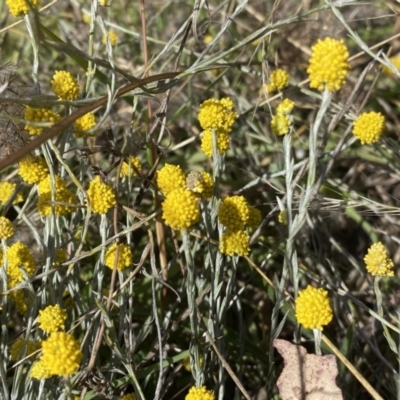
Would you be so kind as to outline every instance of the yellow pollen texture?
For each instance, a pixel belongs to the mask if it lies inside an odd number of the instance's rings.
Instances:
[[[318,39],[317,43],[312,48],[312,53],[307,71],[310,81],[310,87],[322,91],[326,88],[331,92],[340,90],[339,89],[344,85],[350,66],[348,62],[349,53],[343,41],[328,37],[324,40]]]
[[[367,254],[364,258],[364,263],[365,261],[367,271],[372,275],[377,276],[393,276],[394,274],[393,267],[394,269],[394,264],[387,252],[384,246],[381,242],[377,242],[371,246],[368,250]]]
[[[315,288],[309,285],[306,289],[300,291],[295,303],[295,312],[297,321],[305,328],[323,330],[323,326],[329,324],[333,317],[333,313],[327,291],[321,288]]]

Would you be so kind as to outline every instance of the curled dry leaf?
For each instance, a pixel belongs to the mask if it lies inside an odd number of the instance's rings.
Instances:
[[[284,360],[284,368],[277,382],[278,387],[282,400],[344,400],[341,391],[337,386],[335,381],[338,371],[335,356],[331,355],[323,356],[319,356],[312,354],[307,354],[307,350],[303,346],[294,345],[287,341],[279,339],[275,339],[273,344]]]

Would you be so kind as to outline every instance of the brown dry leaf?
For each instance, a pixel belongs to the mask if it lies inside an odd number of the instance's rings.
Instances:
[[[277,382],[277,384],[282,400],[344,400],[341,391],[337,386],[335,379],[338,373],[336,360],[334,355],[320,356],[312,354],[307,354],[307,350],[303,346],[294,345],[289,342],[284,340],[276,339],[273,344],[284,360],[284,368]]]

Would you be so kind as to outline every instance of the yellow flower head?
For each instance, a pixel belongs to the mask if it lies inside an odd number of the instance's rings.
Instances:
[[[385,117],[381,113],[377,112],[362,113],[353,123],[353,134],[360,140],[361,144],[369,144],[377,142],[383,133],[385,125]]]
[[[6,2],[9,8],[10,13],[15,17],[18,17],[28,13],[31,7],[35,9],[38,5],[38,0],[6,0]]]
[[[285,135],[289,133],[290,127],[292,124],[291,118],[284,114],[277,114],[272,118],[271,123],[271,128],[274,133],[280,136]]]
[[[99,0],[99,5],[102,6],[108,6],[109,4],[109,0]]]
[[[278,105],[276,109],[276,113],[279,114],[287,115],[291,113],[292,113],[293,110],[295,105],[294,101],[291,100],[287,98],[278,104]]]
[[[31,369],[30,373],[30,377],[39,380],[44,379],[48,379],[52,376],[51,375],[47,369],[44,366],[43,362],[40,360],[34,363]]]
[[[131,156],[129,159],[129,165],[127,162],[123,162],[121,168],[120,177],[129,176],[138,176],[138,175],[137,171],[141,172],[141,164],[139,158],[135,157],[136,156]]]
[[[87,193],[89,197],[91,207],[94,213],[103,214],[107,213],[108,210],[116,205],[116,199],[115,194],[111,186],[101,181],[100,176],[96,176],[90,183]]]
[[[118,244],[118,259],[116,267],[119,272],[131,266],[133,261],[133,257],[132,252],[130,248],[124,244]],[[105,255],[105,265],[113,271],[117,249],[117,244],[115,243],[110,246]]]
[[[172,191],[167,195],[165,200],[162,204],[162,210],[163,212],[162,217],[165,221],[166,224],[175,230],[182,230],[187,229],[194,225],[199,219],[200,215],[198,203],[197,199],[194,193],[185,189],[177,189]]]
[[[122,396],[120,400],[137,400],[137,398],[135,394],[133,393],[129,393],[131,394],[127,394],[123,396]]]
[[[64,376],[68,376],[76,373],[79,368],[80,363],[82,359],[82,353],[78,341],[70,334],[63,332],[56,332],[51,334],[49,338],[42,342],[42,355],[40,360],[43,364],[44,369],[48,371],[49,375]]]
[[[391,57],[390,60],[394,65],[399,72],[400,70],[400,57],[398,54],[397,56]],[[382,69],[382,71],[385,75],[390,76],[396,76],[394,73],[389,67],[385,66]]]
[[[371,274],[375,276],[393,276],[394,274],[393,268],[394,264],[390,258],[384,246],[381,242],[373,244],[368,250],[367,254],[364,258],[364,263],[365,261],[367,271]]]
[[[1,216],[0,217],[0,239],[7,239],[13,236],[14,232],[14,228],[11,222],[8,218]],[[0,259],[0,263],[2,262]]]
[[[264,86],[268,94],[278,90],[281,90],[288,86],[289,78],[289,76],[287,72],[281,69],[277,69],[270,74],[270,82]]]
[[[16,186],[16,184],[11,182],[3,181],[4,182],[0,182],[0,205],[5,205],[9,200],[13,194],[15,190]],[[22,193],[19,192],[15,197],[13,201],[13,205],[19,203],[23,201],[23,197]]]
[[[47,216],[52,214],[54,209],[54,215],[65,215],[74,211],[75,209],[72,205],[77,203],[76,197],[68,188],[65,181],[60,176],[56,175],[54,177],[54,205],[52,205],[52,183],[51,176],[49,175],[39,183],[38,188],[39,194],[37,206],[41,216]]]
[[[7,274],[9,278],[9,289],[15,286],[19,283],[23,281],[24,277],[22,271],[19,269],[22,267],[30,277],[35,273],[35,262],[33,257],[28,247],[24,244],[20,242],[17,242],[6,248],[7,270]],[[0,260],[0,264],[3,264],[3,256]]]
[[[203,131],[201,139],[201,150],[209,157],[213,157],[213,132],[210,128]],[[216,130],[217,149],[219,154],[221,155],[225,154],[229,147],[230,140],[229,135],[225,130]]]
[[[170,192],[177,189],[186,188],[185,176],[180,166],[176,165],[172,165],[167,163],[158,171],[157,176],[157,184],[161,192],[164,196],[168,195]]]
[[[26,341],[25,337],[21,337],[16,341],[15,341],[11,348],[10,352],[12,361],[17,361],[30,355],[41,348],[41,343],[39,342],[36,343],[30,340]],[[25,353],[23,353],[23,349],[26,342],[26,349]]]
[[[241,230],[236,231],[232,231],[228,229],[222,236],[220,239],[220,247],[219,249],[221,253],[226,255],[233,256],[236,254],[240,256],[246,256],[250,253],[249,241],[250,239],[248,235],[245,231]]]
[[[46,162],[44,158],[38,157],[29,156],[19,161],[19,170],[18,172],[22,179],[29,184],[34,184],[39,182],[47,177],[49,173],[49,170]]]
[[[108,37],[112,46],[116,46],[116,45],[118,41],[118,36],[115,31],[111,30],[109,30],[108,32],[107,30],[107,35],[103,35],[102,40],[102,42],[105,46],[107,43],[107,37]]]
[[[300,291],[295,303],[295,312],[297,321],[305,328],[323,330],[323,326],[329,324],[333,317],[333,313],[327,291],[321,288],[318,289],[308,285],[306,289]]]
[[[221,204],[218,211],[218,218],[221,224],[228,228],[228,230],[234,231],[238,231],[243,229],[244,225],[248,222],[250,215],[250,208],[246,199],[242,196],[232,196],[224,199]]]
[[[350,66],[348,62],[349,54],[348,50],[343,41],[328,37],[323,40],[319,39],[317,43],[312,48],[312,53],[307,71],[310,81],[310,87],[315,88],[320,91],[324,91],[325,85],[330,92],[337,91],[344,85]]]
[[[73,100],[77,99],[80,93],[80,89],[77,80],[73,77],[71,73],[64,71],[56,71],[51,82],[52,89],[57,96],[62,100]]]
[[[287,213],[287,209],[285,209],[281,211],[280,212],[278,216],[278,220],[281,224],[286,225],[288,224]]]
[[[55,124],[61,120],[61,116],[57,113],[53,112],[51,109],[41,108],[34,108],[26,105],[24,119],[27,121],[41,123],[39,122]],[[28,123],[25,126],[25,128],[31,136],[37,135],[41,134],[44,128],[42,127],[32,125]]]
[[[247,224],[250,228],[254,229],[258,227],[260,224],[262,220],[262,216],[260,211],[257,208],[249,206],[249,218]]]
[[[84,132],[91,130],[96,124],[96,118],[94,114],[92,113],[87,113],[81,117],[76,120],[74,124],[74,130],[78,131],[80,132],[75,132],[75,136],[78,138],[86,138],[90,136]]]
[[[211,197],[214,191],[215,183],[210,174],[206,172],[192,171],[186,176],[186,183],[187,189],[192,191],[194,193],[200,198],[207,199]]]
[[[198,118],[200,125],[204,130],[208,129],[223,130],[228,134],[232,129],[232,127],[238,117],[238,115],[235,110],[233,102],[228,98],[224,98],[220,100],[214,99],[210,99],[205,101],[200,105],[199,109]]]
[[[65,322],[67,318],[67,314],[66,310],[61,308],[58,304],[54,306],[48,306],[43,310],[39,310],[40,315],[37,320],[39,324],[39,328],[43,330],[45,333],[50,334],[56,332],[65,330]]]
[[[215,396],[212,391],[206,390],[208,389],[204,386],[200,387],[193,387],[195,386],[191,387],[187,395],[186,394],[185,400],[215,400]]]

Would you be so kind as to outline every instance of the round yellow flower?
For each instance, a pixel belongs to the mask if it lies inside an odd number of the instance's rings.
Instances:
[[[50,109],[42,108],[34,108],[26,105],[24,119],[30,122],[39,122],[37,123],[43,122],[55,124],[61,120],[61,116]],[[37,135],[41,134],[44,128],[32,125],[28,123],[25,126],[25,128],[31,136]]]
[[[112,46],[116,46],[116,45],[118,41],[118,36],[115,31],[111,30],[109,30],[108,32],[107,30],[107,35],[103,35],[102,40],[102,42],[105,46],[107,43],[107,37],[108,37]]]
[[[54,205],[52,198],[52,183],[51,176],[49,175],[39,183],[38,188],[39,194],[37,206],[41,216],[47,216],[53,213],[58,216],[68,214],[74,211],[76,209],[72,206],[77,203],[76,196],[69,190],[65,181],[60,176],[56,175],[54,177]]]
[[[33,184],[38,183],[49,175],[49,170],[46,162],[44,158],[38,157],[28,156],[19,162],[19,170],[18,172],[22,179],[29,184]]]
[[[287,115],[291,113],[292,113],[293,110],[295,105],[294,101],[291,100],[287,98],[278,104],[278,105],[276,109],[276,113],[279,114]]]
[[[223,130],[228,134],[232,129],[232,127],[238,117],[238,115],[235,110],[233,102],[228,98],[224,98],[220,100],[214,99],[210,99],[205,101],[200,105],[199,109],[198,118],[200,125],[204,130],[208,129]]]
[[[25,337],[20,337],[19,339],[15,341],[10,350],[11,358],[12,361],[17,361],[30,355],[41,348],[41,343],[39,342],[36,343],[30,340],[26,341]],[[24,347],[25,343],[26,343],[25,353],[23,355],[22,351]]]
[[[14,232],[14,228],[11,222],[8,218],[1,216],[0,217],[0,239],[7,239],[13,236]]]
[[[157,176],[157,183],[158,187],[163,195],[165,196],[174,190],[184,188],[186,187],[185,176],[180,166],[176,165],[172,165],[167,163],[158,171]]]
[[[52,89],[57,96],[62,100],[73,100],[77,99],[80,93],[80,89],[77,80],[73,77],[71,73],[64,71],[56,71],[51,82]]]
[[[213,132],[211,129],[207,129],[202,133],[201,142],[201,150],[209,157],[213,157]],[[217,148],[219,154],[224,155],[229,148],[230,139],[229,135],[226,131],[222,130],[216,130]]]
[[[64,376],[68,376],[76,373],[79,368],[80,363],[82,359],[82,353],[78,341],[70,334],[63,332],[56,332],[51,334],[49,338],[42,342],[42,355],[40,360],[44,368],[48,373],[49,375]]]
[[[122,243],[118,245],[118,252],[117,271],[121,271],[131,266],[133,261],[133,257],[131,248]],[[115,268],[114,267],[115,260],[117,249],[117,244],[115,243],[110,246],[105,255],[105,265],[111,269]]]
[[[247,256],[250,251],[249,242],[250,238],[246,232],[242,230],[235,231],[227,230],[222,236],[220,240],[220,246],[219,248],[221,253],[229,256],[233,256],[236,254],[240,256]]]
[[[204,199],[207,199],[211,197],[214,191],[215,183],[210,174],[206,172],[192,171],[186,176],[186,183],[187,189],[192,191],[197,196]]]
[[[309,285],[305,290],[300,291],[295,303],[295,312],[297,321],[305,328],[323,330],[323,326],[329,324],[333,318],[333,314],[327,291],[321,288],[315,288]]]
[[[15,17],[18,17],[28,13],[31,8],[36,8],[38,5],[38,0],[30,0],[29,2],[26,0],[6,0],[6,2],[9,8],[10,13]]]
[[[233,231],[238,231],[243,230],[244,225],[248,222],[250,215],[250,209],[247,200],[242,196],[232,196],[224,199],[221,204],[218,211],[218,218],[221,224],[228,228],[228,230]]]
[[[204,386],[200,387],[193,387],[195,386],[191,387],[187,395],[186,394],[185,400],[215,400],[215,396],[212,391],[206,390],[208,389]]]
[[[8,286],[10,288],[14,287],[18,284],[23,281],[24,277],[23,272],[19,269],[22,267],[30,277],[35,273],[35,262],[33,257],[28,247],[24,244],[20,242],[17,242],[6,248],[7,270],[7,274],[9,278]],[[3,256],[0,260],[0,265],[4,264],[3,263]]]
[[[162,210],[163,212],[162,217],[165,221],[166,224],[175,230],[182,230],[187,229],[194,225],[199,219],[200,215],[198,203],[197,199],[194,193],[185,189],[175,189],[167,195],[165,200],[162,204]]]
[[[1,205],[5,205],[9,200],[13,194],[15,190],[16,186],[16,184],[11,182],[3,181],[4,182],[0,182],[0,203]],[[23,197],[22,193],[19,192],[15,197],[13,201],[13,205],[19,203],[23,201]]]
[[[116,205],[116,199],[115,194],[111,186],[101,181],[100,176],[96,176],[89,184],[89,188],[87,192],[93,212],[100,214],[105,214],[108,210]]]
[[[120,173],[120,177],[129,176],[129,175],[134,176],[138,176],[137,170],[139,173],[141,170],[141,165],[140,161],[137,157],[133,156],[132,155],[129,159],[129,165],[127,162],[123,162],[122,165]]]
[[[350,66],[348,62],[349,54],[348,50],[343,41],[328,37],[323,40],[319,39],[317,43],[312,48],[312,53],[307,71],[310,81],[310,87],[315,88],[320,91],[324,91],[325,85],[330,92],[337,91],[344,85]]]
[[[371,274],[375,276],[393,276],[394,274],[393,268],[394,264],[387,252],[384,246],[381,242],[373,244],[368,250],[367,254],[364,258],[364,263],[365,261],[367,271]]]
[[[377,142],[383,133],[385,125],[385,117],[381,113],[377,112],[369,112],[361,114],[354,122],[353,125],[353,134],[360,140],[361,144],[369,144]]]
[[[51,377],[51,375],[47,369],[45,367],[42,361],[40,360],[36,362],[35,362],[32,367],[29,376],[32,378],[39,380],[43,379],[47,379]]]
[[[39,328],[43,330],[45,333],[49,334],[51,333],[65,330],[65,322],[67,318],[67,314],[66,310],[61,308],[58,304],[54,306],[48,306],[43,310],[39,310],[40,315],[37,320],[39,324]]]
[[[274,133],[280,136],[288,134],[292,123],[291,119],[286,115],[282,114],[277,114],[272,118],[271,123],[271,128]]]
[[[80,132],[75,132],[75,136],[78,138],[85,138],[90,136],[84,132],[91,130],[96,124],[96,118],[94,114],[92,113],[87,113],[81,117],[76,120],[74,124],[74,130],[78,131]]]
[[[99,0],[99,5],[102,6],[108,6],[109,4],[109,0]]]
[[[277,69],[270,74],[270,82],[264,86],[268,94],[278,90],[281,90],[288,86],[289,78],[289,76],[287,72],[281,69]]]

